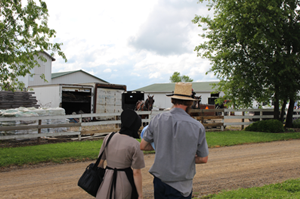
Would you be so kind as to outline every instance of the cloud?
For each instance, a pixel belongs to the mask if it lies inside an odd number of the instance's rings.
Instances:
[[[56,38],[52,39],[53,42],[64,43],[61,47],[69,62],[65,63],[63,59],[56,55],[52,67],[53,72],[77,70],[81,69],[109,82],[113,84],[119,84],[126,85],[128,90],[132,90],[146,86],[155,83],[166,83],[170,82],[169,78],[175,71],[179,72],[183,75],[187,75],[195,81],[203,81],[213,78],[213,75],[205,76],[205,72],[210,68],[209,61],[199,58],[194,50],[195,46],[200,44],[203,39],[197,35],[201,33],[201,29],[191,22],[196,14],[206,15],[207,9],[203,3],[197,4],[198,0],[160,0],[142,1],[138,0],[118,1],[103,1],[89,0],[85,4],[75,1],[70,4],[66,1],[50,0],[47,4],[49,11],[49,27],[56,30],[57,34]]]
[[[142,25],[139,31],[136,36],[130,36],[128,44],[138,50],[145,50],[154,52],[160,55],[177,55],[185,53],[192,52],[194,47],[191,45],[191,41],[189,37],[191,31],[195,30],[196,25],[191,22],[195,15],[201,8],[203,9],[204,5],[198,4],[196,0],[187,1],[177,0],[161,0],[154,8],[153,12],[149,16],[148,20]]]
[[[105,73],[111,73],[111,69],[108,68],[103,71]]]

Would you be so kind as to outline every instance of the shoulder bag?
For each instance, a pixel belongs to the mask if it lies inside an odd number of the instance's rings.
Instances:
[[[86,169],[80,178],[78,182],[78,186],[80,187],[88,193],[93,196],[96,197],[97,192],[103,180],[104,175],[105,173],[105,169],[100,167],[98,167],[98,165],[104,152],[104,151],[113,135],[116,133],[114,131],[109,137],[105,146],[101,154],[98,158],[96,162],[97,163],[92,163],[88,165]]]

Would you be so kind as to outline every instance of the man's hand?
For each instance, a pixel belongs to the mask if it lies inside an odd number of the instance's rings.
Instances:
[[[208,159],[208,156],[204,157],[200,157],[196,155],[195,156],[195,162],[196,164],[200,164],[207,163]]]

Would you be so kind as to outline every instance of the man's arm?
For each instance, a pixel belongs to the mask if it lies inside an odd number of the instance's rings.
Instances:
[[[207,163],[208,159],[208,156],[204,157],[200,157],[196,155],[195,158],[195,162],[196,164],[200,164]]]
[[[149,142],[147,142],[143,139],[142,138],[140,145],[140,149],[146,151],[153,151],[154,150],[152,146]]]

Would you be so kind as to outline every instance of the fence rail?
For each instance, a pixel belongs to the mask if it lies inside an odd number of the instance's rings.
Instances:
[[[77,135],[80,141],[82,135],[86,135],[107,134],[107,133],[120,130],[120,113],[94,113],[92,114],[83,114],[59,116],[50,116],[28,117],[0,117],[0,122],[25,121],[38,121],[38,125],[0,126],[0,132],[19,130],[36,129],[38,133],[24,134],[4,135],[0,135],[0,140],[20,139],[50,137]],[[247,120],[258,119],[260,120],[274,117],[271,115],[263,115],[263,112],[272,112],[274,109],[192,109],[189,113],[193,113],[193,117],[202,123],[207,129],[212,128],[218,128],[222,131],[228,126],[236,125],[241,127],[242,130],[246,125],[253,123],[253,121],[244,121]],[[78,131],[59,132],[45,133],[41,133],[41,129],[46,128],[59,128],[62,127],[78,127]],[[77,119],[79,123],[53,124],[42,124],[42,120],[60,119],[62,120],[71,118]],[[147,119],[142,119],[142,123],[149,123],[152,117],[164,111],[137,111],[137,114],[142,115],[147,115]],[[83,118],[107,117],[107,116],[115,118],[114,119],[99,121],[83,122]],[[89,130],[83,130],[84,127],[97,126],[103,126],[106,125],[110,125],[110,127],[105,129]],[[300,118],[300,110],[294,110],[293,118]],[[252,112],[259,112],[259,115],[253,115]],[[214,112],[214,116],[210,115]]]
[[[0,122],[26,121],[38,121],[38,125],[28,125],[6,126],[0,126],[0,132],[3,131],[25,130],[32,129],[37,129],[37,133],[25,134],[4,135],[0,136],[0,140],[20,139],[29,138],[53,137],[62,136],[68,136],[77,135],[80,141],[82,135],[104,134],[111,132],[120,130],[119,124],[121,124],[120,117],[121,113],[97,113],[95,114],[79,114],[75,115],[53,116],[49,116],[27,117],[0,117]],[[45,133],[41,133],[41,129],[48,128],[59,128],[61,127],[78,127],[79,129],[78,131],[58,132]],[[59,119],[63,120],[64,119],[78,119],[78,123],[53,124],[42,124],[43,120],[55,119],[55,120]],[[95,121],[87,122],[83,122],[83,118],[103,117],[104,116],[114,117],[114,120]],[[111,127],[106,129],[94,130],[82,130],[82,127],[97,126],[102,126],[105,125],[110,125]],[[142,115],[148,115],[148,118],[142,120],[143,123],[149,123],[151,118],[151,111],[137,111],[137,114]]]

